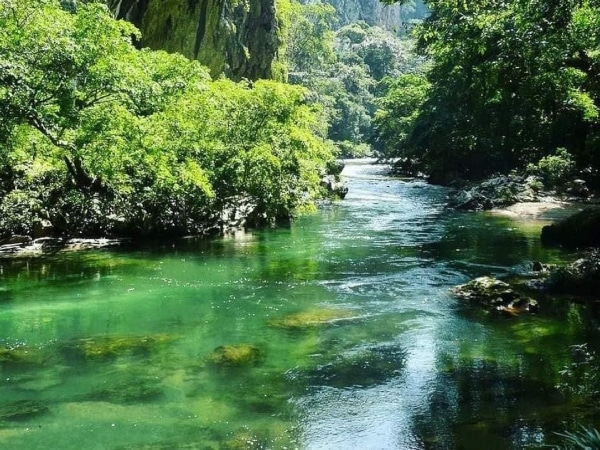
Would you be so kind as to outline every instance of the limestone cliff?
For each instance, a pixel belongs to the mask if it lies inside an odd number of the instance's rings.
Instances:
[[[335,7],[340,21],[339,25],[342,26],[362,20],[371,25],[376,25],[389,30],[398,31],[411,19],[424,17],[427,11],[427,9],[422,0],[410,0],[401,5],[386,5],[378,0],[322,0]],[[310,3],[315,0],[299,0],[303,3]]]
[[[212,76],[216,77],[223,74],[235,80],[244,79],[272,78],[272,65],[280,44],[278,36],[278,26],[275,8],[275,0],[107,0],[110,7],[117,17],[125,19],[135,24],[142,32],[142,46],[180,53],[190,58],[198,60],[210,68]]]

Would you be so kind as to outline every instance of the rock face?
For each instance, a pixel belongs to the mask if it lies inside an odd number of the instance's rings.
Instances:
[[[525,312],[536,312],[538,309],[538,304],[536,300],[516,292],[509,284],[491,277],[481,277],[473,280],[468,283],[453,288],[452,292],[455,296],[490,310],[494,310],[502,312],[508,315],[515,315]]]
[[[213,78],[223,74],[235,80],[246,79],[272,78],[272,64],[279,48],[278,23],[276,15],[275,0],[107,0],[109,6],[118,18],[130,21],[140,29],[143,35],[141,45],[146,47],[180,53],[191,59],[196,59],[210,68]]]
[[[379,0],[326,0],[325,3],[329,3],[336,8],[340,21],[339,25],[341,26],[362,20],[371,25],[377,25],[389,30],[397,30],[412,18],[423,18],[427,12],[427,9],[422,1],[418,0],[414,3],[414,7],[395,5],[385,5]],[[310,0],[302,0],[301,3],[310,3]]]

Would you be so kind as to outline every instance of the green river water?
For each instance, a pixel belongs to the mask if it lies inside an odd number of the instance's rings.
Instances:
[[[528,271],[530,261],[556,262],[574,256],[539,246],[540,222],[521,222],[481,213],[458,213],[444,209],[446,191],[442,188],[384,177],[384,167],[353,163],[344,170],[350,191],[345,201],[328,205],[285,228],[252,232],[213,240],[186,240],[134,250],[75,252],[39,258],[0,260],[0,448],[14,450],[53,449],[455,449],[509,449],[556,440],[552,432],[572,429],[577,421],[598,423],[597,409],[569,403],[556,388],[562,367],[570,362],[569,345],[597,341],[584,308],[564,301],[541,300],[540,314],[507,318],[468,309],[447,294],[450,287],[481,275]]]

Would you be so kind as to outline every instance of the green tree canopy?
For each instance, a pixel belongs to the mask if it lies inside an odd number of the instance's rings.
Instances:
[[[0,151],[5,164],[0,187],[0,232],[31,232],[34,220],[49,220],[59,230],[68,233],[106,234],[141,233],[147,234],[193,232],[220,221],[223,215],[243,203],[256,224],[289,217],[295,207],[319,194],[319,174],[332,157],[331,149],[324,141],[314,108],[307,106],[303,89],[274,82],[236,83],[227,80],[211,81],[206,68],[179,55],[136,49],[130,41],[138,31],[126,22],[114,20],[104,5],[92,2],[78,4],[77,8],[65,8],[56,0],[8,0],[0,4]]]
[[[600,40],[600,30],[597,26],[600,13],[598,2],[585,0],[566,1],[483,0],[468,2],[453,0],[434,0],[427,3],[432,13],[417,30],[418,47],[433,63],[427,78],[431,84],[427,99],[421,107],[408,139],[401,139],[402,146],[387,151],[401,155],[415,155],[423,158],[428,170],[439,180],[450,177],[478,178],[490,173],[523,166],[553,152],[557,147],[564,147],[574,154],[579,164],[598,164],[598,108],[600,104],[598,47]]]

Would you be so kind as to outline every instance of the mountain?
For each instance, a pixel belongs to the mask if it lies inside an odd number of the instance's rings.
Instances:
[[[356,22],[363,21],[372,26],[379,26],[385,29],[401,33],[405,26],[413,19],[422,19],[427,13],[427,9],[422,0],[410,0],[402,5],[386,5],[377,0],[324,0],[323,3],[328,3],[336,8],[339,20],[339,27]],[[315,3],[315,0],[300,0],[302,4],[311,3]]]

